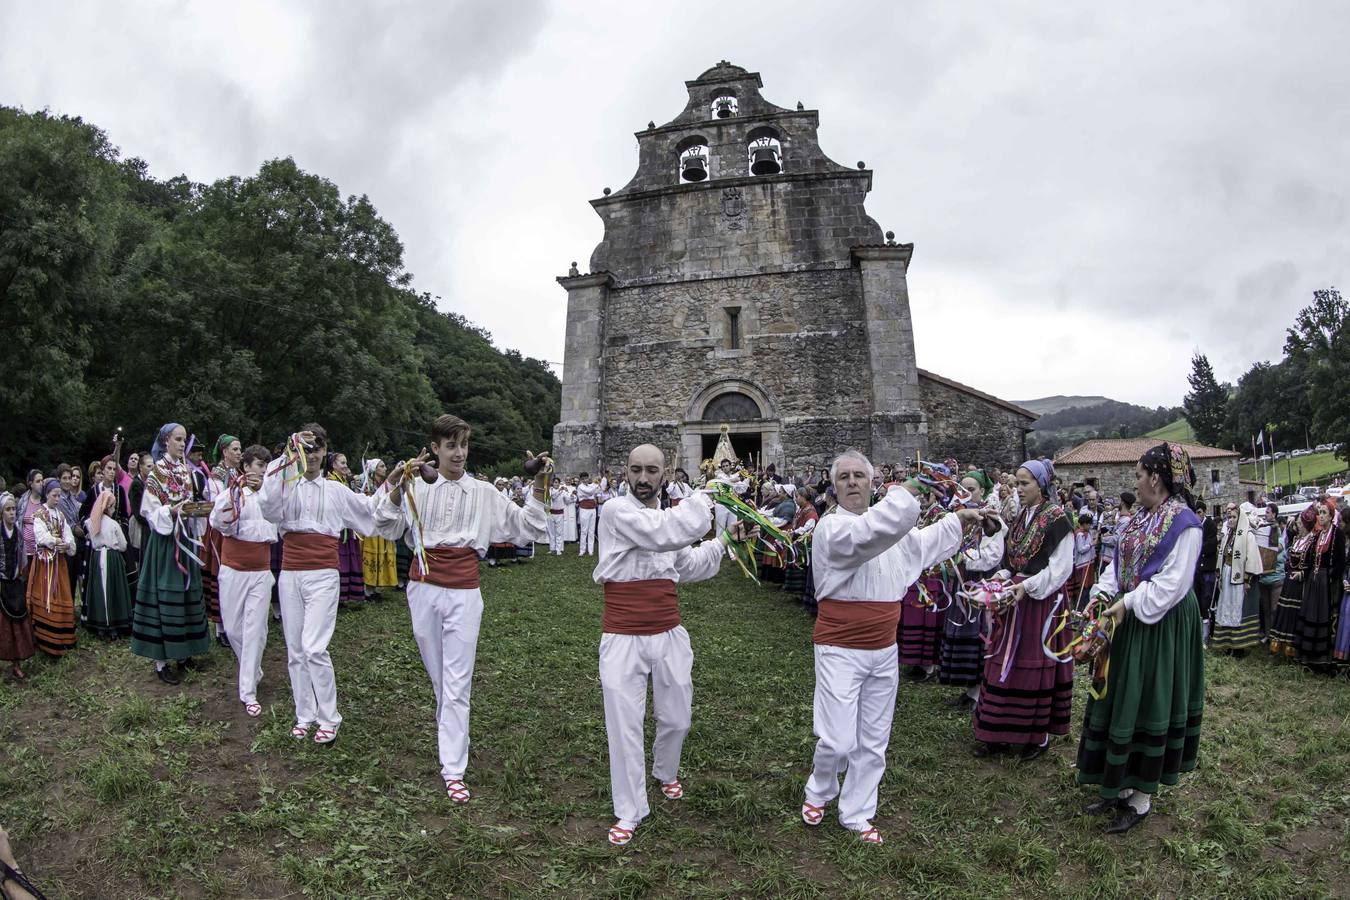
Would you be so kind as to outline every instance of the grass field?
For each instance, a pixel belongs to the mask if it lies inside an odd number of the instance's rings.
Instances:
[[[345,723],[335,748],[293,743],[281,634],[274,624],[264,662],[263,718],[249,720],[234,698],[232,659],[219,649],[179,688],[164,686],[121,644],[82,636],[78,652],[57,663],[34,661],[27,684],[0,684],[0,821],[11,829],[20,861],[53,897],[771,897],[1320,897],[1350,894],[1350,686],[1260,656],[1210,659],[1200,769],[1160,795],[1150,820],[1124,837],[1109,838],[1078,811],[1089,795],[1074,785],[1071,739],[1034,764],[973,759],[969,718],[946,707],[953,688],[903,685],[876,824],[888,839],[883,847],[863,846],[833,821],[809,831],[797,815],[811,754],[812,658],[809,617],[783,594],[755,587],[728,564],[716,580],[682,589],[682,606],[696,655],[694,722],[684,753],[685,800],[653,799],[654,814],[621,851],[603,842],[611,817],[603,719],[596,667],[600,604],[589,561],[569,556],[483,574],[486,603],[474,689],[469,807],[453,808],[438,782],[431,695],[399,597],[340,614],[333,650]]]
[[[1333,452],[1324,452],[1298,458],[1280,460],[1267,465],[1268,484],[1275,486],[1307,484],[1319,480],[1324,481],[1332,476],[1345,472],[1348,464]],[[1262,481],[1262,467],[1258,465],[1241,465],[1241,478],[1257,481]]]
[[[1147,437],[1154,437],[1162,440],[1182,442],[1192,442],[1196,441],[1194,433],[1188,421],[1184,418],[1180,418],[1163,427],[1147,433]]]

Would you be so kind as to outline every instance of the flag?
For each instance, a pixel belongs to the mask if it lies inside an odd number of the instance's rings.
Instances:
[[[1257,441],[1257,445],[1264,449],[1264,429],[1261,429],[1258,436]]]

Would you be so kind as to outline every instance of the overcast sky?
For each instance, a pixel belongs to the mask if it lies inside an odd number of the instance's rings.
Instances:
[[[1207,353],[1221,379],[1236,379],[1254,360],[1279,358],[1284,329],[1318,286],[1350,284],[1350,17],[1339,3],[1210,2],[1138,4],[850,2],[832,11],[822,3],[491,2],[355,3],[7,2],[0,6],[0,103],[83,116],[162,179],[182,173],[197,181],[255,172],[265,159],[289,155],[348,194],[366,194],[401,235],[416,286],[490,331],[498,346],[561,362],[566,293],[552,280],[577,259],[583,268],[602,231],[588,200],[628,182],[636,167],[636,130],[674,118],[686,101],[684,83],[723,58],[762,74],[767,100],[819,109],[821,146],[835,161],[875,169],[869,214],[915,248],[910,281],[919,365],[1012,400],[1062,393],[1095,394],[1152,405],[1180,403],[1193,349]]]

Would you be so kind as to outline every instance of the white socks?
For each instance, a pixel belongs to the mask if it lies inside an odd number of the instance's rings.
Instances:
[[[1118,796],[1120,800],[1124,801],[1136,812],[1142,815],[1148,813],[1151,808],[1151,795],[1143,792],[1132,789],[1123,789]]]
[[[157,672],[161,671],[166,668],[167,664],[165,661],[156,660],[154,661],[155,671]]]
[[[966,691],[966,695],[972,699],[978,701],[980,694],[980,689],[979,685],[970,686]]]

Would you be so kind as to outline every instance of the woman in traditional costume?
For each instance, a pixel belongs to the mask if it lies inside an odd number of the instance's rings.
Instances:
[[[901,614],[897,629],[899,663],[902,669],[908,667],[909,678],[920,683],[937,678],[942,652],[942,641],[952,592],[955,587],[951,580],[955,574],[950,560],[944,560],[922,572],[916,582],[909,587],[901,606]],[[922,488],[925,492],[920,501],[924,507],[919,520],[919,527],[930,527],[948,513],[930,490]]]
[[[983,684],[974,711],[974,734],[980,743],[974,754],[982,758],[1020,745],[1023,761],[1033,760],[1047,751],[1050,735],[1068,734],[1072,699],[1072,662],[1058,662],[1043,651],[1042,636],[1046,623],[1066,601],[1064,591],[1073,566],[1073,537],[1070,520],[1055,498],[1053,465],[1048,459],[1029,460],[1015,472],[1020,511],[1007,531],[1003,569],[1012,581],[1012,605],[995,618],[991,638],[991,648],[984,665]],[[1067,629],[1051,639],[1051,649],[1061,653],[1070,639]]]
[[[951,703],[959,709],[972,709],[979,695],[979,686],[983,668],[984,638],[988,625],[986,611],[955,601],[948,612],[945,622],[939,671],[939,683],[965,688]],[[1004,555],[1007,527],[999,520],[1000,530],[992,536],[978,530],[978,540],[972,545],[964,545],[958,559],[963,580],[969,582],[987,579],[998,570]],[[972,504],[983,504],[990,500],[986,492],[993,489],[994,483],[983,470],[972,470],[961,482],[962,488],[968,492]],[[997,501],[991,501],[990,511],[997,513]]]
[[[1248,502],[1236,508],[1230,503],[1227,512],[1224,532],[1220,539],[1220,575],[1217,598],[1213,610],[1209,646],[1211,650],[1231,652],[1239,656],[1260,643],[1260,589],[1258,580],[1263,570],[1256,533],[1250,517],[1255,508]]]
[[[396,587],[398,581],[396,551],[393,542],[378,535],[361,536],[365,588],[367,599],[376,600],[380,598],[380,589]],[[385,490],[384,484],[387,476],[387,466],[379,459],[371,459],[364,462],[361,489],[366,496],[374,496]]]
[[[1176,785],[1180,773],[1195,769],[1204,703],[1204,659],[1199,605],[1193,589],[1193,575],[1202,545],[1201,521],[1191,508],[1194,473],[1188,456],[1179,444],[1161,444],[1147,451],[1136,466],[1136,491],[1141,508],[1120,536],[1113,561],[1105,569],[1093,594],[1109,605],[1103,614],[1117,622],[1109,649],[1109,666],[1102,699],[1088,699],[1077,759],[1078,783],[1097,785],[1100,799],[1088,806],[1088,813],[1115,813],[1106,833],[1126,832],[1148,815],[1159,784]]]
[[[1277,609],[1270,647],[1272,654],[1282,654],[1315,666],[1325,664],[1332,647],[1332,613],[1339,608],[1341,585],[1345,569],[1345,543],[1334,499],[1303,510],[1299,525],[1307,529],[1307,513],[1313,512],[1311,529],[1299,539],[1298,545],[1300,568],[1292,572],[1286,563],[1286,586],[1293,582],[1296,588],[1283,590]]]
[[[62,489],[58,479],[48,479],[41,490],[46,502],[36,509],[32,520],[35,551],[28,575],[27,602],[32,614],[33,629],[37,647],[53,657],[62,657],[76,646],[76,629],[70,569],[63,558],[76,555],[76,544],[72,528],[59,509]]]
[[[209,652],[210,639],[202,596],[199,525],[193,518],[183,515],[183,504],[193,499],[193,476],[185,459],[186,433],[184,426],[171,422],[160,429],[150,456],[154,461],[145,482],[141,510],[150,527],[133,614],[132,653],[154,660],[157,677],[169,684],[179,684],[181,670],[193,667],[192,657]],[[167,666],[169,660],[177,661],[177,672]]]
[[[360,535],[348,528],[343,528],[338,535],[338,567],[340,582],[339,603],[342,607],[366,601],[362,539]],[[325,470],[329,479],[337,482],[349,490],[353,489],[351,483],[351,471],[345,454],[333,452],[326,455]]]
[[[103,637],[116,637],[131,633],[132,603],[125,554],[127,547],[125,528],[129,518],[127,499],[116,482],[116,461],[110,456],[105,458],[99,481],[82,508],[81,514],[89,540],[90,552],[81,607],[81,622],[88,628]]]
[[[20,664],[34,656],[34,639],[30,612],[25,592],[22,563],[23,535],[17,520],[17,500],[7,492],[0,495],[0,660],[11,663],[11,673],[18,681],[26,678]]]

